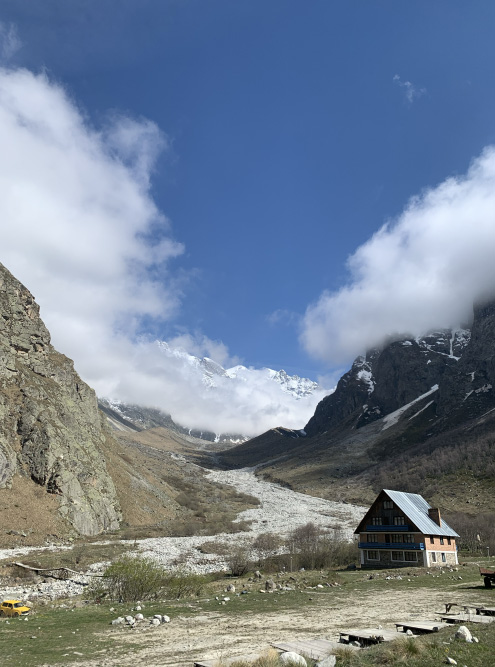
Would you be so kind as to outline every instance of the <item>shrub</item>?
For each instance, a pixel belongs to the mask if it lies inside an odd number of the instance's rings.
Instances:
[[[258,562],[262,567],[266,559],[274,555],[280,547],[282,543],[280,536],[273,533],[262,533],[257,536],[252,545],[253,551],[257,554]]]
[[[344,565],[357,559],[358,554],[357,545],[345,539],[339,531],[334,530],[328,531],[312,523],[309,523],[296,529],[290,534],[287,545],[290,553],[295,559],[294,565],[299,568],[304,568],[309,570],[320,569],[327,567]]]
[[[165,585],[167,597],[179,599],[188,596],[200,596],[208,579],[208,578],[203,575],[187,572],[181,569],[172,572],[167,576]]]
[[[165,586],[166,580],[163,568],[150,559],[132,557],[128,555],[124,555],[108,567],[99,581],[94,581],[90,589],[93,598],[99,598],[106,596],[124,602],[131,602],[141,600],[157,598]]]
[[[250,568],[252,564],[250,558],[250,549],[245,545],[235,545],[232,549],[226,559],[232,575],[235,577],[243,576]]]

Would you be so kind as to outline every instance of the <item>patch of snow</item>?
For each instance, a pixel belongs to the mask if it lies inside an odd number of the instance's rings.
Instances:
[[[398,422],[402,414],[406,411],[413,405],[438,390],[438,384],[435,384],[430,390],[409,403],[403,406],[397,410],[387,415],[383,419],[383,424],[382,431],[386,430]]]
[[[433,402],[434,401],[429,401],[424,407],[409,418],[408,421],[410,421],[419,415],[430,406]]]
[[[475,390],[475,393],[478,394],[482,393],[486,393],[492,389],[492,385],[491,384],[487,384]]]

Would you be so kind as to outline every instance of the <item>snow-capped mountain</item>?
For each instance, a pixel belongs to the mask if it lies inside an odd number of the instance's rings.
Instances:
[[[101,406],[114,428],[127,428],[126,422],[139,429],[163,426],[191,436],[212,441],[242,442],[270,427],[274,427],[287,422],[296,429],[302,427],[314,410],[317,404],[328,392],[312,380],[295,375],[291,376],[284,371],[267,368],[256,369],[238,365],[226,369],[211,358],[194,356],[181,348],[171,346],[166,341],[156,341],[152,357],[154,372],[158,380],[156,392],[146,387],[147,394],[140,395],[136,392],[101,399]]]
[[[192,355],[180,348],[173,348],[163,340],[156,343],[164,355],[182,360],[192,368],[200,372],[202,376],[202,381],[205,386],[212,389],[219,386],[226,379],[235,382],[250,382],[254,376],[270,380],[279,385],[282,391],[291,395],[297,400],[309,396],[322,389],[318,383],[307,378],[302,378],[297,375],[290,376],[283,370],[276,371],[270,368],[254,369],[239,365],[226,369],[213,360],[207,357],[200,358]]]

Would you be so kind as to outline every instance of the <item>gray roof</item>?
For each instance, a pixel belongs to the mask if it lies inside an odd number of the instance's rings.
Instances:
[[[403,511],[405,516],[424,534],[456,537],[460,536],[441,518],[441,527],[428,516],[428,509],[432,507],[421,495],[384,489],[384,493]]]

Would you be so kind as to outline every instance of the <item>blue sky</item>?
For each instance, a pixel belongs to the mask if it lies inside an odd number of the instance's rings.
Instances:
[[[468,170],[495,138],[495,4],[456,1],[4,0],[0,8],[4,67],[13,72],[25,67],[33,76],[45,76],[47,87],[62,89],[88,131],[117,136],[108,129],[117,119],[132,119],[134,143],[123,145],[121,131],[117,151],[120,162],[146,183],[147,204],[157,207],[152,219],[128,234],[167,243],[166,267],[147,258],[140,275],[163,281],[163,313],[158,305],[128,314],[132,321],[132,337],[144,332],[165,340],[189,341],[189,352],[216,355],[219,361],[284,369],[314,379],[326,375],[328,385],[367,344],[376,344],[387,333],[460,323],[479,287],[491,289],[489,269],[453,300],[463,304],[457,308],[439,305],[445,302],[450,279],[458,289],[459,277],[429,276],[429,265],[458,264],[456,252],[465,245],[466,219],[459,221],[459,231],[450,253],[443,254],[441,223],[429,222],[415,247],[410,230],[422,229],[423,221],[434,221],[439,199],[424,197],[407,219],[409,199],[452,178],[476,180]],[[2,261],[27,283],[48,314],[57,289],[37,289],[41,274],[31,276],[13,241]],[[386,285],[402,282],[401,268],[411,261],[411,253],[427,259],[405,272],[404,293],[388,295]],[[397,253],[386,280],[374,280],[391,240]],[[479,243],[481,252],[495,227],[489,204]],[[111,320],[109,327],[128,326],[129,319]],[[31,264],[44,252],[33,243]],[[81,352],[67,344],[67,352],[77,360]],[[491,155],[479,169],[490,171]],[[422,303],[426,293],[434,296],[424,309]],[[375,235],[388,222],[388,232]]]

